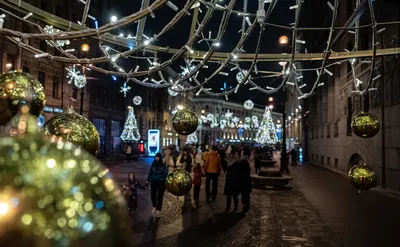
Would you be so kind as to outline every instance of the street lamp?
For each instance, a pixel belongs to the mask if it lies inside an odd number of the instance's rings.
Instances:
[[[82,86],[81,91],[81,96],[80,111],[80,115],[83,115],[83,110],[84,96],[85,92],[84,94],[84,89]],[[87,53],[90,49],[90,46],[87,44],[85,43],[81,45],[81,50],[83,53],[83,54]],[[86,73],[85,68],[83,65],[83,69],[82,71],[84,76],[86,76]],[[86,56],[84,55],[83,55],[84,57]]]
[[[178,110],[182,110],[184,108],[183,105],[177,105],[177,108]]]
[[[281,161],[280,172],[285,172],[289,173],[287,152],[286,147],[286,124],[282,124],[282,144]],[[283,112],[283,120],[286,120],[287,110],[287,90],[286,85],[284,85],[283,90],[284,95],[283,106],[284,111]],[[279,38],[279,43],[282,47],[282,51],[284,52],[286,47],[289,42],[289,40],[287,36],[284,35]],[[281,62],[278,64],[282,65],[283,69],[283,74],[284,80],[287,75],[286,73],[286,62]]]
[[[119,19],[114,15],[113,16],[112,15],[110,19],[112,23],[117,21]]]
[[[269,97],[268,99],[271,103],[273,101],[273,97]]]
[[[269,109],[271,110],[275,107],[273,105],[269,105]]]

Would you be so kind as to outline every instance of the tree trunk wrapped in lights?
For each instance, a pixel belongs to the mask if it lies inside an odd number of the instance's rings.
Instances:
[[[140,134],[138,128],[137,122],[135,117],[133,107],[129,106],[128,109],[128,114],[120,139],[125,142],[136,141],[140,139]]]
[[[268,107],[266,107],[264,115],[258,131],[257,132],[256,136],[255,141],[261,144],[276,144],[278,141],[277,137],[274,123],[272,118],[271,113]]]

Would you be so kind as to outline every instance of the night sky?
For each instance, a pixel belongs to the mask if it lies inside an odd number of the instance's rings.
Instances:
[[[186,16],[171,30],[160,38],[155,44],[162,46],[167,46],[175,48],[179,48],[185,44],[189,37],[190,24],[192,20],[192,16]],[[237,32],[241,29],[242,18],[233,13],[230,18],[227,30],[221,41],[221,46],[215,51],[222,52],[231,52],[239,40],[241,35]],[[160,31],[166,23],[170,21],[176,12],[165,6],[160,10],[155,12],[156,19],[148,18],[147,19],[144,35],[151,36]],[[290,37],[290,32],[280,29],[272,27],[267,27],[261,47],[261,53],[281,53],[281,48],[278,42],[279,37],[284,34]],[[294,4],[294,0],[280,0],[277,4],[269,22],[284,25],[288,25],[294,21],[294,10],[289,10],[289,7]],[[128,15],[140,9],[141,1],[114,0],[110,2],[107,10],[109,16],[114,15],[120,17]],[[250,84],[241,87],[237,94],[229,96],[229,99],[235,101],[243,103],[247,99],[253,100],[255,104],[267,105],[269,95],[256,91],[250,91]],[[226,67],[223,72],[230,72],[230,76],[217,75],[206,87],[213,88],[213,92],[219,92],[225,81],[228,86],[236,86],[237,83],[235,77],[238,70],[231,72]],[[212,36],[216,37],[222,16],[222,11],[217,11],[212,18],[205,30],[204,34],[208,35],[208,31],[212,31]],[[254,52],[260,29],[258,25],[250,37],[245,43],[243,47],[245,52],[252,53]],[[281,84],[282,78],[272,81],[274,78],[254,80],[257,84],[265,88],[267,85],[273,87]],[[276,63],[257,63],[258,70],[280,71],[282,67]],[[198,78],[200,82],[205,78],[209,76],[218,65],[216,64],[209,64],[209,68],[201,70]],[[136,35],[137,24],[136,23],[115,32],[123,32],[126,36],[127,34]],[[273,95],[275,108],[276,111],[281,111],[281,95],[278,93]],[[182,71],[179,66],[184,65],[184,59],[179,59],[171,67],[178,72]],[[248,11],[254,13],[257,11],[257,1],[250,0]],[[194,46],[194,49],[201,50],[206,50],[209,48],[203,43]],[[177,1],[173,1],[180,9],[185,5],[186,1],[182,0]],[[235,8],[237,10],[242,10],[243,6],[243,1],[237,1]],[[250,63],[241,63],[241,69],[247,69],[250,65]],[[206,7],[202,6],[203,13],[199,15],[200,22],[206,11]],[[230,1],[226,0],[219,3],[224,5]],[[263,75],[261,74],[253,74],[252,78]]]

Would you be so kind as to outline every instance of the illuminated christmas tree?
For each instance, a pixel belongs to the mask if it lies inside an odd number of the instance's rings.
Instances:
[[[272,118],[271,113],[268,107],[266,107],[261,124],[260,123],[259,129],[256,135],[255,141],[261,144],[267,144],[271,145],[272,144],[276,144],[278,141],[277,137],[274,123]]]
[[[140,135],[136,119],[134,113],[133,107],[129,106],[128,109],[128,113],[124,128],[123,129],[120,139],[125,142],[136,141],[140,139]]]

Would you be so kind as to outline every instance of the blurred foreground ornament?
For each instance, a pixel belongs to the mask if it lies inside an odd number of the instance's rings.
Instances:
[[[139,96],[135,96],[132,101],[134,101],[132,102],[136,105],[140,105],[142,102],[142,98]]]
[[[99,148],[99,136],[98,132],[96,128],[89,120],[78,114],[74,110],[71,105],[64,113],[57,115],[46,122],[43,126],[43,132],[45,136],[55,136],[60,137],[67,141],[71,142],[80,147],[84,149],[93,155],[97,155]]]
[[[250,100],[246,100],[244,103],[244,108],[248,110],[249,110],[253,109],[254,105],[254,103]]]
[[[52,143],[42,138],[41,134],[31,134],[28,130],[24,135],[0,138],[0,208],[0,242],[2,246],[13,247],[43,247],[56,246],[75,247],[98,246],[103,247],[130,246],[130,227],[127,221],[126,208],[117,183],[113,179],[109,171],[91,155],[84,150],[77,148],[71,143],[63,141],[59,139],[56,143]],[[22,116],[17,128],[18,134],[22,133],[23,126],[29,125],[29,121],[25,122]]]
[[[361,165],[356,165],[351,168],[348,173],[348,176],[351,184],[360,191],[363,190],[367,190],[371,188],[376,186],[377,182],[377,176],[373,169],[368,166],[365,164]]]
[[[30,75],[26,73],[17,71],[11,71],[0,75],[0,125],[4,125],[8,123],[11,119],[14,116],[18,113],[22,105],[26,105],[30,108],[29,112],[37,117],[41,115],[43,111],[46,102],[45,97],[44,89],[40,82],[36,80]]]
[[[185,195],[190,192],[190,191],[192,187],[192,179],[189,173],[186,171],[180,168],[178,168],[169,173],[166,179],[166,187],[168,191],[172,194],[176,196],[181,196]]]
[[[195,113],[187,109],[182,109],[184,110],[179,110],[173,117],[172,121],[172,125],[175,131],[179,134],[184,135],[188,135],[196,131],[198,124],[199,123],[198,118]]]
[[[360,113],[354,116],[352,120],[351,129],[352,127],[352,132],[356,135],[363,138],[370,138],[374,136],[378,133],[380,128],[380,124],[378,118],[374,115],[370,113],[368,113],[360,112]]]

